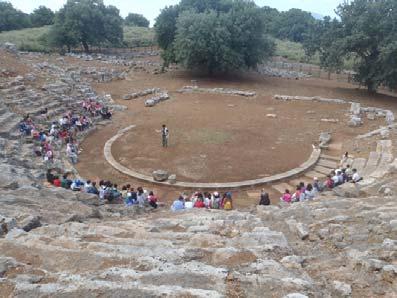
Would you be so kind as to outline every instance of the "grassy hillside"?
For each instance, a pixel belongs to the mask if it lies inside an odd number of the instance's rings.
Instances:
[[[309,59],[308,58],[305,54],[302,44],[294,42],[284,40],[280,40],[276,39],[275,41],[276,43],[276,56],[280,56],[288,59],[289,60],[296,62],[306,62],[318,65],[320,63],[319,58],[317,55]]]
[[[49,30],[50,26],[44,26],[46,27],[35,28],[31,28],[19,30],[8,31],[0,33],[0,43],[9,42],[16,44],[20,50],[33,51],[41,51],[45,52],[48,51],[48,47],[45,44],[45,34],[47,34]]]
[[[46,36],[49,31],[51,26],[44,26],[46,27],[34,28],[29,28],[20,30],[10,31],[0,33],[0,43],[9,42],[16,44],[20,50],[31,51],[35,51],[46,52],[51,51],[46,44]],[[148,46],[153,45],[155,38],[154,30],[151,28],[134,27],[124,26],[124,42],[127,47]]]
[[[0,43],[9,42],[16,44],[19,49],[29,51],[40,51],[47,52],[51,50],[46,46],[45,37],[49,32],[50,26],[46,26],[39,28],[32,28],[20,30],[4,32],[0,33]],[[128,47],[150,46],[155,43],[155,34],[153,28],[147,28],[124,26],[124,44]],[[276,40],[276,55],[286,58],[292,61],[301,62],[308,62],[318,64],[319,62],[319,57],[314,57],[308,61],[301,44],[288,41],[280,40]]]
[[[149,46],[154,45],[155,41],[155,33],[153,28],[134,27],[126,26],[123,28],[124,34],[124,43],[129,47]]]

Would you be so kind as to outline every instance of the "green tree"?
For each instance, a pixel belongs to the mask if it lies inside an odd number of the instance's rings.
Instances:
[[[205,68],[210,74],[217,71],[223,72],[254,67],[272,54],[274,50],[274,44],[265,36],[264,19],[261,11],[252,1],[234,0],[207,0],[203,1],[183,0],[179,5],[166,7],[156,20],[155,28],[159,45],[163,50],[163,57],[166,65],[172,62],[180,63],[188,69],[199,68]]]
[[[262,6],[262,11],[264,19],[265,25],[265,29],[266,33],[272,36],[276,37],[278,33],[280,21],[280,13],[277,9],[266,6],[264,6],[263,8]]]
[[[148,19],[146,19],[143,15],[134,13],[129,13],[125,19],[124,21],[125,25],[131,26],[142,27],[149,27],[150,23]]]
[[[355,67],[357,74],[355,80],[365,85],[371,93],[375,92],[380,85],[383,84],[395,89],[397,80],[397,2],[394,0],[381,0],[377,1],[363,0],[357,0],[352,2],[346,2],[338,7],[337,12],[341,19],[341,23],[344,31],[343,38],[339,38],[339,42],[343,45],[343,49],[346,54],[353,54],[358,58]]]
[[[276,33],[276,37],[283,39],[288,39],[295,42],[302,42],[304,39],[306,34],[309,32],[315,21],[312,15],[308,12],[303,11],[299,9],[291,9],[285,12],[281,12],[279,17],[277,20],[276,25],[278,29]]]
[[[11,3],[7,2],[0,1],[0,32],[3,31],[17,30],[19,29],[26,28],[31,26],[29,15],[24,13],[21,11],[14,8]]]
[[[118,45],[122,43],[123,37],[122,23],[123,21],[119,14],[119,10],[113,6],[105,6],[102,0],[68,0],[64,6],[56,15],[54,24],[49,35],[49,40],[51,45],[61,48],[65,46],[70,50],[70,48],[78,45],[82,45],[85,51],[89,53],[89,47],[97,45]]]
[[[52,25],[54,22],[54,16],[55,16],[54,12],[50,9],[44,6],[40,6],[32,12],[30,16],[32,25],[34,27],[39,27],[47,25]]]
[[[305,39],[303,44],[306,54],[310,57],[317,53],[319,54],[321,67],[327,69],[329,73],[329,79],[332,72],[339,71],[343,69],[345,55],[343,39],[343,26],[338,20],[334,19],[332,21],[330,17],[325,17],[323,20],[315,22],[307,34],[305,34]]]

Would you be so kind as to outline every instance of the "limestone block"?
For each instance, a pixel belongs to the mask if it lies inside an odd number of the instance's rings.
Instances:
[[[163,170],[157,170],[152,173],[152,175],[154,180],[157,181],[162,182],[168,180],[169,174],[167,171]]]

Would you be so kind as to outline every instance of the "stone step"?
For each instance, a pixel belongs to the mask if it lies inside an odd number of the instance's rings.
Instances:
[[[321,166],[316,166],[315,168],[314,166],[314,171],[319,172],[325,175],[329,175],[330,173],[333,169],[328,168]]]
[[[381,154],[377,152],[370,152],[366,165],[361,174],[364,177],[369,175],[374,171],[376,170],[377,166],[381,156]]]
[[[291,179],[288,183],[291,185],[294,185],[295,186],[301,183],[302,182],[306,185],[311,184],[313,183],[313,179],[314,177],[318,177],[319,176],[315,176],[312,178],[310,178],[306,176],[302,176],[296,179],[292,180]]]
[[[392,145],[392,141],[390,140],[380,140],[378,141],[377,142],[377,146],[376,151],[379,153],[387,153],[391,154],[393,146]]]
[[[340,158],[338,157],[325,154],[321,154],[320,157],[322,159],[330,160],[338,163],[340,162]]]
[[[0,116],[0,126],[2,126],[8,122],[10,122],[8,121],[15,117],[15,114],[11,112],[7,112],[5,113],[4,114]]]
[[[328,146],[328,150],[335,151],[341,151],[342,149],[342,143],[332,143]]]
[[[338,163],[334,162],[336,161],[331,161],[324,159],[320,159],[318,163],[316,164],[323,167],[329,168],[333,170],[338,168]]]
[[[392,163],[393,159],[393,155],[388,153],[383,153],[381,157],[380,161],[375,171],[373,171],[370,175],[370,177],[378,179],[383,177],[383,176],[387,174],[389,165]]]
[[[325,178],[326,176],[325,174],[315,171],[308,171],[310,172],[306,172],[305,175],[307,177],[313,179],[316,177],[320,179],[321,178]]]
[[[364,158],[355,158],[352,164],[352,169],[357,169],[358,173],[361,173],[363,170],[366,164],[366,159]]]
[[[1,123],[0,126],[0,136],[7,137],[14,137],[18,135],[19,135],[19,133],[18,126],[21,119],[17,116],[14,113],[13,117],[6,122]]]
[[[282,194],[284,193],[286,189],[290,190],[291,194],[295,189],[296,188],[291,185],[287,183],[279,183],[281,184],[276,184],[272,185],[272,188],[276,190],[277,191]]]

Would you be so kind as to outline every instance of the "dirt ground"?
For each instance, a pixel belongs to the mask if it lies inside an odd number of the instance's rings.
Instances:
[[[379,136],[357,142],[353,137],[384,125],[384,120],[371,121],[364,119],[364,127],[350,129],[347,124],[349,106],[320,103],[300,102],[281,102],[273,99],[274,94],[309,96],[318,96],[358,101],[364,105],[390,109],[397,113],[396,95],[390,94],[368,95],[365,89],[358,89],[355,85],[324,79],[290,79],[263,77],[253,73],[223,77],[209,77],[195,73],[174,70],[163,74],[154,75],[141,69],[131,69],[126,80],[107,83],[95,83],[94,87],[99,94],[111,94],[116,103],[128,106],[125,111],[115,113],[112,123],[97,129],[81,144],[82,152],[77,168],[82,177],[93,180],[106,179],[122,185],[128,183],[135,187],[140,186],[156,191],[163,202],[172,202],[182,191],[192,191],[145,183],[124,175],[113,169],[104,159],[103,152],[104,143],[119,130],[134,123],[137,127],[113,145],[113,155],[125,166],[150,175],[153,170],[162,168],[176,174],[178,180],[208,182],[228,182],[263,177],[288,170],[301,164],[310,154],[312,144],[317,142],[320,131],[331,131],[333,149],[325,153],[340,157],[345,150],[356,156],[367,157],[369,152],[375,148],[375,142]],[[34,73],[32,64],[47,61],[63,67],[92,67],[125,70],[129,67],[109,64],[104,61],[89,61],[56,55],[24,54],[22,60],[0,50],[0,74],[4,77]],[[193,84],[192,79],[201,87],[223,87],[254,91],[258,94],[255,98],[202,94],[181,94],[176,91],[184,86]],[[171,99],[152,108],[144,108],[144,98],[128,101],[121,100],[123,95],[153,87],[158,87],[169,92]],[[241,208],[253,206],[259,200],[258,193],[261,187],[233,190],[235,205]],[[162,150],[159,129],[164,122],[171,130],[170,148]],[[158,69],[159,57],[140,58],[140,64]],[[263,186],[270,194],[272,202],[277,202],[279,194],[269,186]],[[39,76],[33,84],[39,87],[46,83],[46,79]],[[321,122],[323,118],[340,120],[337,124]],[[268,118],[266,114],[276,114],[277,118]]]
[[[131,71],[127,80],[95,85],[98,94],[110,94],[117,103],[127,106],[127,110],[116,113],[112,123],[98,130],[88,137],[82,145],[83,150],[77,167],[82,177],[109,179],[120,184],[129,183],[138,186],[142,185],[157,191],[165,202],[173,200],[183,190],[149,185],[125,176],[115,170],[104,160],[103,149],[104,143],[119,130],[132,124],[137,126],[113,145],[113,154],[119,162],[132,169],[150,175],[153,170],[164,169],[176,174],[179,181],[210,182],[227,182],[258,178],[286,171],[299,165],[309,157],[313,144],[317,143],[320,132],[330,131],[337,148],[332,154],[339,156],[343,150],[351,150],[358,145],[352,140],[355,136],[378,128],[383,124],[383,120],[365,121],[365,125],[359,128],[349,128],[347,124],[349,105],[343,105],[306,102],[283,102],[272,99],[275,94],[308,96],[318,96],[359,101],[366,106],[376,106],[396,110],[395,97],[385,95],[369,96],[366,91],[349,84],[319,79],[304,79],[298,80],[262,77],[254,74],[246,74],[242,76],[218,77],[209,78],[181,71],[176,71],[155,75],[140,71]],[[255,98],[246,98],[234,96],[202,94],[181,94],[176,91],[184,86],[192,84],[191,80],[196,80],[198,85],[205,88],[223,87],[254,91],[258,93]],[[155,87],[169,91],[171,99],[151,108],[144,107],[144,98],[128,101],[122,100],[122,95]],[[170,146],[167,150],[161,147],[160,127],[164,122],[170,129]],[[247,191],[235,191],[245,199],[239,200],[240,206],[250,206],[257,198],[247,198]],[[373,149],[373,140],[358,144],[361,150],[359,154],[365,154]],[[338,119],[339,123],[323,123],[320,119]],[[277,118],[268,118],[266,114],[276,114]]]

